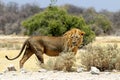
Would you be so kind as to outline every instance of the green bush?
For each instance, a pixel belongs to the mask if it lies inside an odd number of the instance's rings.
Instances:
[[[42,12],[35,15],[22,22],[22,27],[23,25],[26,29],[26,34],[29,35],[37,34],[42,35],[57,36],[59,36],[63,34],[68,30],[69,30],[74,27],[77,28],[81,29],[81,30],[85,31],[86,35],[85,33],[84,41],[84,45],[89,43],[90,42],[95,38],[95,34],[94,33],[90,28],[88,25],[87,26],[84,20],[81,16],[74,16],[70,15],[64,10],[57,7],[49,6],[51,7],[49,7]]]
[[[118,44],[113,44],[115,45],[108,45],[103,47],[99,46],[94,46],[90,45],[86,47],[86,51],[81,54],[81,57],[82,65],[86,66],[87,70],[90,70],[91,66],[95,66],[96,67],[102,71],[107,70],[114,70],[112,69],[120,70],[120,48],[116,45]]]
[[[85,12],[84,10],[82,14],[85,19],[86,23],[90,26],[97,36],[98,35],[106,35],[107,33],[107,35],[111,33],[112,30],[113,32],[112,27],[112,23],[108,17],[103,14],[98,13],[100,14],[98,14],[95,10],[94,8],[89,8],[85,10]]]
[[[112,25],[112,24],[108,18],[106,16],[102,15],[99,15],[95,17],[95,24],[97,24],[99,28],[101,28],[102,29],[104,33],[108,33],[108,35],[111,29]]]

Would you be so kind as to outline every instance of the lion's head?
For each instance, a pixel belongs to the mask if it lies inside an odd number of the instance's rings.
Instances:
[[[84,36],[85,32],[78,29],[76,28],[74,28],[68,31],[63,35],[66,39],[66,41],[67,49],[68,47],[70,51],[70,48],[76,48],[74,47],[78,48],[80,45],[81,43],[82,45],[83,38],[83,34]]]

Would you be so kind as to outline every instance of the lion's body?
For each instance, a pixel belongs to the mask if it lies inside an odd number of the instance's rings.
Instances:
[[[20,67],[21,69],[26,61],[27,60],[34,54],[36,55],[39,61],[41,61],[41,63],[44,63],[43,54],[45,54],[49,56],[59,56],[59,53],[66,51],[69,51],[70,50],[76,54],[79,44],[81,44],[83,36],[83,34],[82,36],[83,32],[77,29],[73,29],[73,30],[68,31],[68,33],[66,32],[63,36],[57,37],[41,36],[36,36],[28,38],[24,43],[22,48],[19,54],[19,55],[12,59],[11,59],[6,56],[7,59],[9,60],[13,60],[17,58],[22,54],[23,50],[25,50],[24,54],[21,60],[20,61]],[[70,36],[74,36],[72,35],[71,34],[71,33],[79,36],[79,40],[77,42],[76,40],[74,41]],[[77,35],[74,31],[76,30],[79,31],[80,34],[77,33]],[[77,43],[74,45],[75,41]],[[72,40],[73,40],[73,44],[72,45]],[[80,36],[81,34],[81,38]]]
[[[34,51],[38,50],[39,52],[39,50],[43,52],[41,53],[44,53],[49,56],[58,56],[60,52],[62,52],[64,48],[63,44],[64,46],[64,41],[63,37],[55,37],[41,36],[38,36],[30,38],[27,40],[30,42],[34,42],[30,45],[34,45],[34,47],[36,50]]]

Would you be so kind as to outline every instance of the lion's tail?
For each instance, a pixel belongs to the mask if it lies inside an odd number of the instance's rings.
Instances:
[[[24,49],[27,44],[27,39],[24,43],[20,52],[16,57],[12,58],[10,58],[6,55],[5,57],[9,60],[13,60],[18,58],[22,53]]]

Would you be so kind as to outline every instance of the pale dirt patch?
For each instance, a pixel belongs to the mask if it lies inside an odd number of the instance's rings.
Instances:
[[[94,75],[89,72],[80,72],[82,73],[73,72],[69,73],[71,72],[67,73],[69,72],[62,72],[58,71],[60,72],[46,71],[48,72],[30,72],[24,73],[10,72],[5,73],[0,75],[0,80],[120,80],[120,74],[116,73],[101,72],[99,75]]]

